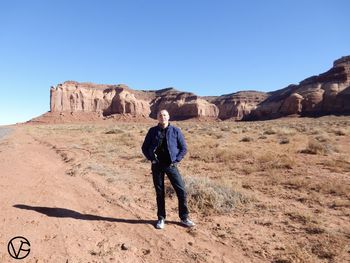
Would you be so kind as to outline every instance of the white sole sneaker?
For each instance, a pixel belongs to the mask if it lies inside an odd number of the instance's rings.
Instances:
[[[188,219],[184,220],[181,220],[182,225],[186,226],[187,227],[194,227],[195,225],[195,223]]]
[[[158,220],[155,227],[158,229],[163,229],[165,225],[165,220]]]

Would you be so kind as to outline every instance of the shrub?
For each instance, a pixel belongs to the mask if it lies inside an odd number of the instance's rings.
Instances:
[[[316,140],[320,142],[328,142],[330,139],[328,135],[326,134],[322,134],[317,136],[316,135],[315,140]]]
[[[344,157],[339,157],[336,159],[329,159],[324,161],[324,165],[331,171],[336,172],[350,172],[350,162]]]
[[[272,135],[277,133],[275,129],[274,128],[270,128],[266,130],[265,130],[263,134],[268,135]]]
[[[257,158],[257,163],[259,167],[260,171],[267,171],[273,169],[291,169],[294,167],[295,163],[295,159],[290,156],[285,154],[280,155],[272,152],[267,152]]]
[[[186,186],[189,202],[191,208],[200,212],[207,214],[211,212],[222,213],[229,212],[233,210],[238,204],[246,203],[250,200],[245,195],[227,186],[214,182],[208,178],[185,177]]]
[[[116,128],[117,129],[108,130],[110,131],[105,132],[105,134],[120,134],[124,133],[124,131],[120,129]]]
[[[288,140],[290,139],[285,137],[283,138],[281,138],[279,143],[282,144],[287,144],[291,141]]]
[[[225,132],[229,132],[230,130],[229,126],[223,126],[225,127],[221,127],[221,131]]]
[[[277,133],[279,134],[277,135],[284,136],[291,136],[296,134],[296,133],[295,129],[288,127],[280,127],[282,128],[278,129]]]
[[[320,142],[314,139],[310,139],[308,143],[308,144],[307,148],[301,151],[302,153],[313,154],[327,154],[331,153],[335,151],[336,152],[337,150],[333,145],[328,142]]]
[[[333,133],[338,136],[345,136],[347,134],[345,129],[335,129],[337,130],[333,130]]]
[[[243,137],[240,141],[243,142],[249,142],[253,141],[253,138],[248,136]]]

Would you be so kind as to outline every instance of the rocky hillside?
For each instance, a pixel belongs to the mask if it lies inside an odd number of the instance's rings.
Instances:
[[[201,97],[192,93],[179,91],[173,88],[147,91],[134,90],[125,85],[104,85],[89,83],[80,83],[73,81],[68,81],[51,88],[50,97],[50,110],[51,114],[63,113],[77,114],[84,113],[90,113],[101,118],[107,118],[118,115],[124,115],[142,118],[155,118],[157,111],[161,108],[167,108],[173,119],[181,120],[192,118],[198,118],[248,120],[269,119],[292,115],[303,116],[317,116],[331,114],[350,114],[350,56],[346,56],[335,61],[333,67],[328,71],[317,76],[310,77],[302,81],[297,85],[290,85],[285,88],[269,93],[254,91],[242,91],[226,95],[206,97]]]
[[[257,106],[251,113],[244,116],[244,119],[268,119],[291,115],[312,116],[318,116],[332,114],[350,114],[350,56],[346,56],[334,61],[333,67],[326,72],[319,75],[310,77],[302,81],[297,85],[291,85],[283,89],[269,93],[268,97],[260,103]]]
[[[263,101],[268,97],[268,93],[255,91],[240,91],[235,93],[223,95],[217,97],[211,96],[213,97],[204,97],[209,101],[217,106],[219,110],[218,118],[223,120],[232,118],[238,120],[242,120],[245,116],[249,115],[252,110],[256,109],[257,105]]]
[[[108,117],[112,115],[119,114],[148,118],[149,117],[156,118],[157,111],[161,108],[166,108],[169,112],[173,119],[179,120],[200,117],[217,118],[219,113],[218,109],[215,105],[200,97],[192,93],[186,92],[180,92],[173,88],[150,91],[140,91],[134,90],[124,85],[100,85],[89,83],[80,83],[72,81],[68,81],[51,88],[50,112],[70,112],[74,113],[79,112],[92,113],[96,113],[103,117]]]

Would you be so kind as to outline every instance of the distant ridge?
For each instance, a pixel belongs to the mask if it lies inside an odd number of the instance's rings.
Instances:
[[[212,120],[263,120],[289,116],[319,116],[331,114],[342,115],[350,115],[350,56],[344,56],[334,61],[332,68],[326,72],[304,79],[298,84],[293,84],[281,89],[271,92],[263,92],[250,90],[215,96],[199,96],[190,92],[183,92],[171,87],[158,90],[135,90],[124,84],[111,85],[101,84],[96,84],[88,82],[81,83],[74,81],[67,81],[50,89],[50,112],[45,114],[46,120],[51,113],[51,119],[57,118],[54,116],[76,116],[75,120],[79,120],[79,116],[93,116],[92,120],[113,118],[118,119],[143,119],[156,118],[157,111],[164,108],[168,110],[173,120],[199,119]],[[60,121],[65,122],[65,117],[60,117]],[[40,122],[40,116],[34,119]],[[116,117],[119,115],[124,117]]]

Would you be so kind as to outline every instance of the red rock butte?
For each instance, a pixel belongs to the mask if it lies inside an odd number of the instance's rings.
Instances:
[[[209,96],[201,97],[189,92],[184,92],[171,88],[156,90],[134,90],[123,84],[111,85],[88,83],[81,83],[74,81],[67,81],[50,89],[50,112],[32,120],[39,122],[46,122],[44,117],[53,119],[58,118],[62,121],[68,116],[76,120],[84,120],[85,115],[91,120],[102,120],[111,118],[118,119],[145,119],[156,118],[157,112],[161,109],[168,109],[172,120],[182,120],[199,118],[211,120],[215,119],[228,120],[253,120],[270,119],[288,116],[318,116],[331,114],[344,115],[350,114],[350,56],[346,56],[334,61],[333,67],[326,72],[319,75],[310,77],[302,81],[297,85],[292,84],[282,89],[271,92],[244,91],[218,96]]]

